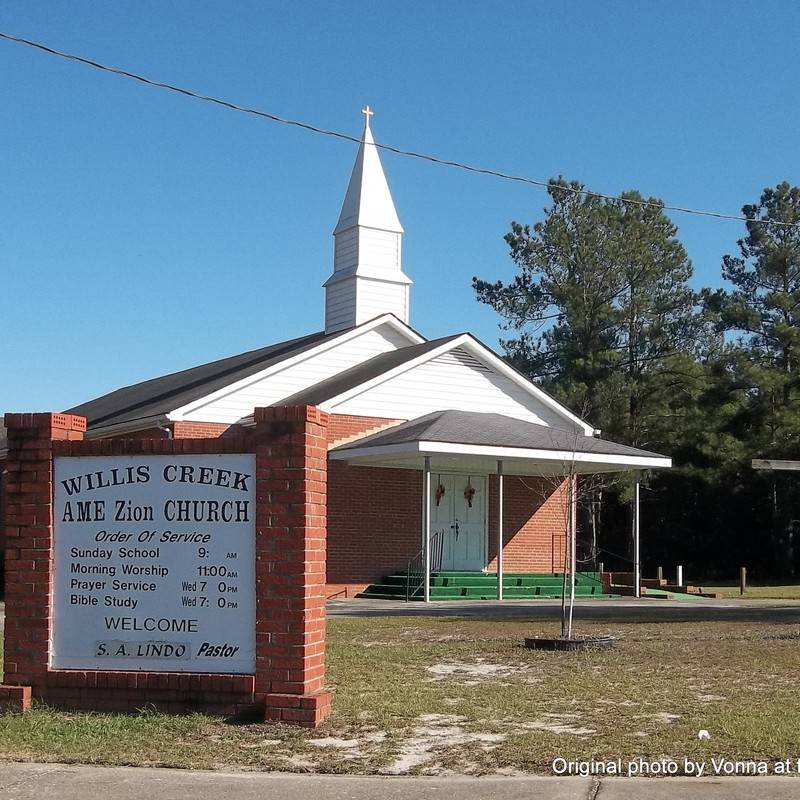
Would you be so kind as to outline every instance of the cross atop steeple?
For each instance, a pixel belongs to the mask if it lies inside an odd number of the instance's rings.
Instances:
[[[370,117],[374,115],[374,111],[369,107],[371,106],[367,105],[362,109],[362,113],[365,117],[365,127],[367,130],[370,126]]]

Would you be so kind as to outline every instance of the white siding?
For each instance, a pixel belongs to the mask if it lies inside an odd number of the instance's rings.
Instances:
[[[401,235],[397,233],[367,228],[360,228],[358,238],[359,264],[361,268],[385,270],[396,275],[401,268]],[[334,268],[341,269],[337,263]]]
[[[356,278],[352,277],[326,286],[325,330],[331,332],[347,329],[356,326]]]
[[[337,404],[332,404],[329,410],[334,413],[402,419],[411,419],[439,410],[458,410],[501,414],[540,424],[563,428],[568,427],[568,422],[507,377],[496,372],[464,350],[456,349],[402,373]]]
[[[357,277],[356,293],[357,291],[355,321],[356,325],[366,322],[384,313],[392,313],[404,322],[408,322],[408,284]]]
[[[358,228],[352,228],[336,236],[334,242],[334,271],[351,270],[355,270],[358,263],[359,249],[359,243]]]
[[[381,353],[391,351],[410,344],[409,340],[389,325],[385,324],[316,355],[312,355],[297,363],[264,377],[253,376],[252,382],[192,408],[192,410],[183,414],[182,419],[212,422],[233,423],[250,414],[256,406],[267,406]]]
[[[330,332],[354,327],[386,313],[392,313],[403,322],[408,323],[409,288],[406,283],[375,279],[356,275],[326,286],[326,330]]]

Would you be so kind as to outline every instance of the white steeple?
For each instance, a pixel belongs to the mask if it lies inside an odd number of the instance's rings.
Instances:
[[[400,223],[370,128],[371,110],[368,106],[361,111],[365,116],[364,131],[339,218],[333,233],[335,242],[333,275],[324,284],[326,292],[326,333],[356,326],[388,311],[407,323],[409,318],[409,288],[412,282],[402,271],[401,253],[403,229]]]

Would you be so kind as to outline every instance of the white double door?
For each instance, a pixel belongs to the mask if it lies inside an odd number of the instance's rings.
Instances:
[[[432,473],[431,478],[431,535],[436,543],[435,533],[443,531],[442,560],[441,569],[451,571],[480,571],[486,567],[487,533],[487,477],[483,476],[439,473]]]

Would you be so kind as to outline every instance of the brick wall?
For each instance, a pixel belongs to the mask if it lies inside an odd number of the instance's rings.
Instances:
[[[246,708],[259,708],[268,719],[315,727],[330,711],[330,696],[324,689],[327,427],[328,415],[311,406],[255,409],[255,429],[244,435],[183,439],[106,439],[83,441],[85,418],[61,414],[7,414],[5,420],[9,438],[8,477],[6,484],[6,601],[4,685],[0,687],[0,703],[24,709],[32,696],[53,705],[71,708],[129,711],[150,704],[168,711],[202,710],[231,714]],[[52,465],[55,456],[159,454],[256,453],[256,672],[249,675],[93,670],[56,670],[49,667],[48,644],[51,620],[52,524]]]
[[[351,596],[388,573],[405,569],[408,561],[421,548],[422,476],[420,471],[352,466],[334,461],[329,464],[328,499],[328,595],[345,591]]]
[[[226,435],[233,435],[244,431],[239,425],[230,425],[226,423],[215,423],[188,421],[177,421],[172,423],[173,437],[177,439],[186,438],[214,438]]]
[[[52,515],[52,461],[56,445],[82,439],[85,429],[85,419],[71,415],[57,414],[5,414],[8,442],[5,517],[6,548],[5,553],[5,589],[6,615],[4,633],[4,683],[13,686],[29,686],[44,690],[48,681],[48,644],[51,615]]]
[[[286,408],[256,408],[254,412],[256,449],[257,537],[256,572],[257,594],[256,666],[255,693],[265,692],[266,717],[273,720],[311,726],[319,724],[330,712],[331,696],[325,689],[325,618],[327,445],[329,416],[315,407],[301,406]]]
[[[568,480],[558,484],[557,479],[530,477],[505,476],[504,481],[504,572],[562,572],[568,504],[567,495]],[[497,476],[489,476],[489,538],[490,570],[497,570]]]
[[[236,424],[221,423],[176,421],[166,426],[172,431],[172,436],[177,439],[194,438],[215,438],[225,435],[234,435],[244,433],[245,429],[241,426]],[[169,438],[166,429],[153,427],[141,430],[107,436],[102,436],[98,438],[143,440],[146,439],[164,439]]]
[[[399,424],[406,420],[346,415],[331,415],[329,427],[329,446],[333,447],[377,432],[386,428]]]

